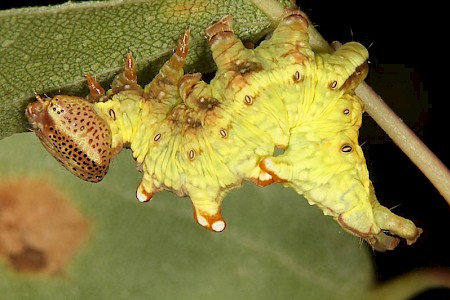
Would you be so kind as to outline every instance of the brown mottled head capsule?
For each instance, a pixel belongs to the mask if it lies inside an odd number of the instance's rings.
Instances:
[[[79,97],[58,95],[52,98],[43,99],[37,95],[37,101],[29,104],[26,110],[26,115],[35,133],[49,153],[50,153],[67,169],[81,179],[92,182],[99,182],[106,175],[111,157],[111,133],[109,127],[105,121],[98,116],[92,104],[85,99]]]

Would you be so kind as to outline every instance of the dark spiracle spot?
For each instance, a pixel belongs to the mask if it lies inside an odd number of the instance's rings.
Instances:
[[[352,146],[348,144],[344,144],[341,148],[341,151],[345,153],[349,153],[352,152],[353,148]]]
[[[226,138],[228,135],[227,131],[225,129],[221,129],[220,132],[220,136],[221,134],[222,138]]]
[[[110,117],[114,120],[116,120],[116,118],[115,111],[112,109],[110,109],[109,112]]]
[[[302,77],[300,72],[298,71],[296,71],[293,76],[293,80],[296,82],[300,82],[303,81],[303,77]]]
[[[247,95],[244,97],[244,103],[248,105],[252,105],[253,103],[253,98],[251,96]]]
[[[196,155],[196,154],[195,150],[192,149],[188,151],[188,156],[189,160],[194,160]]]

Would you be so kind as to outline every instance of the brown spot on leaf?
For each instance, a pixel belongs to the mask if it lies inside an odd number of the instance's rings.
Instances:
[[[60,191],[46,180],[41,179],[37,180],[25,178],[0,180],[0,258],[4,258],[10,266],[19,272],[50,275],[62,274],[66,266],[89,233],[90,223],[68,200]]]
[[[27,246],[25,246],[20,252],[16,253],[10,253],[8,258],[10,262],[15,269],[19,271],[26,272],[38,272],[45,268],[48,264],[47,259],[45,253],[37,249]]]

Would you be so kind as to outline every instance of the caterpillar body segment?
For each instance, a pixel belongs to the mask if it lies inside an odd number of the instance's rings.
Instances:
[[[258,165],[261,158],[272,154],[275,145],[267,134],[267,128],[245,118],[249,115],[249,106],[244,97],[240,101],[236,101],[233,94],[228,95],[203,82],[199,74],[191,74],[183,75],[183,68],[189,36],[185,34],[172,58],[165,64],[152,82],[145,87],[142,97],[138,99],[139,89],[126,90],[112,96],[109,101],[97,103],[95,107],[109,122],[113,138],[113,145],[129,145],[143,173],[143,179],[137,190],[137,198],[141,201],[149,201],[156,192],[163,190],[170,190],[180,196],[189,196],[193,203],[196,220],[203,226],[215,231],[221,231],[226,227],[220,211],[220,204],[227,191],[242,184],[243,179],[251,179],[257,182],[261,171]],[[273,122],[269,127],[278,130],[278,122]],[[261,123],[266,118],[262,109]],[[112,109],[115,119],[108,117]]]
[[[347,231],[366,240],[375,249],[381,251],[395,248],[402,237],[412,244],[422,232],[412,222],[395,215],[377,201],[358,139],[358,132],[362,122],[363,104],[353,91],[367,74],[367,50],[360,44],[353,42],[345,44],[333,54],[314,53],[309,44],[307,15],[298,10],[288,10],[270,39],[264,41],[254,49],[247,49],[233,33],[231,16],[226,16],[205,31],[217,68],[215,76],[209,84],[202,81],[200,73],[185,74],[183,69],[188,53],[190,31],[186,30],[173,55],[164,65],[154,79],[144,87],[138,85],[134,60],[130,52],[126,57],[124,71],[116,77],[110,90],[106,91],[90,76],[86,76],[90,92],[87,100],[68,96],[57,96],[30,104],[26,114],[36,133],[47,150],[78,177],[95,182],[103,178],[110,160],[123,147],[130,148],[143,177],[135,192],[138,200],[144,202],[151,200],[154,194],[165,189],[181,196],[191,197],[194,209],[194,217],[199,224],[213,231],[224,231],[226,224],[221,213],[221,203],[228,192],[248,180],[262,186],[277,182],[294,189],[323,210],[324,214],[331,216]],[[55,103],[57,98],[62,104],[79,105],[99,124],[97,129],[102,133],[99,146],[106,154],[98,158],[89,141],[93,134],[80,134],[67,126],[63,117],[50,111],[50,103]],[[65,140],[81,149],[81,153],[100,166],[97,172],[78,166],[77,159],[60,151],[62,144],[49,131],[50,126],[65,135]],[[274,156],[274,148],[283,149],[283,154]],[[82,125],[81,121],[75,121],[77,126]]]
[[[296,122],[291,129],[289,145],[282,156],[264,158],[260,163],[260,167],[278,181],[293,188],[308,199],[309,203],[317,205],[323,210],[324,214],[334,217],[344,229],[367,240],[375,249],[381,251],[395,248],[399,241],[396,237],[388,236],[382,231],[386,230],[397,236],[404,238],[410,243],[416,240],[422,231],[411,224],[412,222],[397,216],[378,203],[370,180],[362,150],[358,142],[358,133],[362,120],[363,104],[353,91],[367,74],[367,50],[358,43],[352,42],[344,45],[333,54],[314,53],[316,71],[310,74],[315,88],[304,90],[302,100],[296,103],[300,106],[292,110],[298,112]],[[395,224],[396,232],[391,231],[388,224]]]

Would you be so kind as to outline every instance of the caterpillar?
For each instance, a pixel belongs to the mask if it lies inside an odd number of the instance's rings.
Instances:
[[[224,231],[226,224],[221,213],[221,202],[229,191],[242,185],[245,179],[263,187],[275,182],[292,188],[337,221],[346,231],[365,240],[376,250],[382,251],[394,249],[402,238],[412,245],[422,232],[411,221],[396,215],[378,202],[370,179],[362,150],[358,142],[358,133],[362,122],[363,104],[353,91],[368,73],[368,53],[365,47],[356,42],[348,42],[332,54],[314,52],[309,44],[308,27],[310,23],[307,16],[299,10],[289,8],[269,39],[262,42],[255,49],[247,49],[232,30],[232,16],[226,16],[205,30],[217,69],[215,76],[209,83],[202,81],[200,73],[185,74],[183,69],[188,53],[190,31],[186,30],[173,54],[150,83],[143,87],[138,84],[134,59],[130,52],[125,59],[125,70],[116,76],[108,92],[90,75],[85,75],[90,92],[86,98],[63,95],[41,98],[29,104],[25,113],[33,130],[44,146],[64,167],[80,178],[92,182],[99,182],[106,175],[111,159],[124,148],[130,148],[143,177],[135,195],[140,202],[148,202],[158,191],[167,190],[192,200],[195,220],[202,226],[216,232]]]

